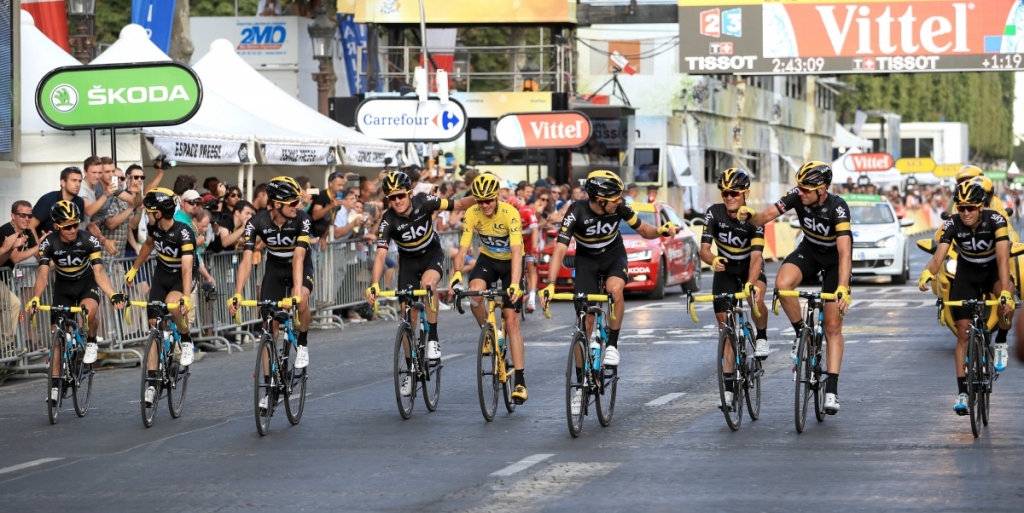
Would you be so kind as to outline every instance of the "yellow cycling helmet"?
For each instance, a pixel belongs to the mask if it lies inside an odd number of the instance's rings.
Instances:
[[[471,188],[471,193],[474,198],[486,200],[497,198],[499,192],[500,186],[498,179],[492,174],[482,174],[473,181]]]
[[[956,181],[958,184],[966,180],[978,177],[983,175],[982,170],[976,166],[972,165],[963,165],[960,169],[955,176]]]
[[[994,185],[991,179],[983,175],[975,177],[972,181],[980,184],[983,188],[987,194],[992,194]]]
[[[589,174],[585,183],[584,188],[591,200],[614,200],[621,196],[625,188],[621,179],[615,174],[606,170],[597,170]]]

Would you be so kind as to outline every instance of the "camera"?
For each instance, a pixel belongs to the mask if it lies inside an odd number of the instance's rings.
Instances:
[[[154,167],[162,170],[172,168],[177,166],[177,162],[172,160],[167,160],[166,154],[159,154],[154,160]]]

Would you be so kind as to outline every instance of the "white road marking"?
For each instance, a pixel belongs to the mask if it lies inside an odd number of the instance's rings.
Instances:
[[[441,361],[445,361],[459,356],[462,356],[462,353],[454,353],[456,354],[445,355],[441,357]]]
[[[646,403],[646,406],[660,406],[668,403],[676,399],[685,395],[685,393],[669,393]]]
[[[868,341],[869,344],[888,343],[895,343],[908,342],[908,339],[873,339]]]
[[[509,487],[495,487],[494,492],[478,506],[466,511],[497,513],[509,512],[520,513],[541,510],[545,501],[561,496],[565,496],[595,480],[608,474],[618,467],[621,463],[599,462],[567,462],[565,463],[553,463],[546,468],[532,475],[530,479],[521,479]]]
[[[542,453],[540,454],[534,454],[495,472],[491,473],[492,476],[500,476],[507,477],[522,471],[555,455]]]
[[[641,329],[639,330],[638,331],[637,336],[643,336],[648,335],[654,332],[654,329]]]
[[[551,328],[549,328],[541,331],[544,333],[567,329],[566,328],[565,326],[556,326]]]
[[[51,462],[61,460],[65,458],[43,458],[35,460],[3,468],[0,468],[0,475],[25,469]]]
[[[571,342],[567,340],[562,342],[550,342],[546,341],[530,342],[525,342],[525,346],[530,347],[568,347]]]
[[[695,345],[701,342],[698,340],[675,340],[671,341],[667,340],[657,341],[653,342],[654,345]]]
[[[844,345],[851,344],[856,344],[860,342],[857,340],[845,340],[844,338]]]

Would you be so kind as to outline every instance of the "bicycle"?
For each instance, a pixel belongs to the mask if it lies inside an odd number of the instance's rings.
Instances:
[[[754,295],[754,286],[750,285],[747,291],[736,293],[727,293],[712,295],[693,296],[688,293],[688,311],[695,324],[699,321],[694,308],[695,303],[702,302],[727,301],[729,306],[724,326],[719,328],[719,335],[717,359],[717,372],[721,403],[720,407],[731,430],[736,431],[741,427],[744,401],[752,422],[758,420],[761,398],[761,378],[764,373],[761,360],[753,357],[754,351],[754,331],[747,319],[741,301]],[[726,364],[729,359],[733,362],[733,377],[726,377]],[[727,387],[731,384],[733,395],[731,401],[727,401]],[[755,315],[760,316],[755,303],[753,310]]]
[[[400,320],[395,342],[393,371],[395,391],[399,412],[403,419],[410,419],[413,410],[418,389],[422,386],[424,402],[429,412],[435,411],[439,400],[442,364],[441,360],[431,360],[426,357],[426,347],[428,327],[424,303],[414,298],[426,296],[432,304],[433,292],[429,286],[425,289],[414,290],[411,285],[407,290],[380,291],[377,297],[398,298],[404,310]],[[407,379],[411,380],[409,394],[402,395],[402,384]],[[419,314],[418,322],[413,322],[412,309],[418,310]],[[375,314],[379,315],[378,303],[374,302]],[[436,305],[430,304],[431,311],[436,311]],[[406,304],[407,299],[414,301],[411,305]]]
[[[69,315],[81,313],[85,320],[84,325],[88,325],[88,309],[53,305],[36,305],[37,311],[48,311],[57,316],[52,323],[52,343],[47,361],[49,378],[46,382],[46,392],[49,422],[55,425],[63,403],[70,390],[74,408],[78,417],[83,417],[87,414],[91,398],[92,384],[94,372],[93,365],[83,363],[85,352],[84,334],[78,324]],[[50,393],[55,383],[58,390],[57,400],[53,400]],[[58,361],[60,375],[54,375],[52,362]],[[35,326],[34,313],[32,326]]]
[[[512,397],[515,386],[515,374],[508,369],[514,369],[507,339],[499,326],[503,326],[501,310],[502,302],[508,295],[498,287],[481,291],[470,291],[455,289],[455,305],[459,314],[465,313],[462,303],[463,297],[483,297],[487,303],[487,313],[486,322],[480,331],[477,356],[477,373],[478,397],[482,415],[488,423],[492,421],[496,413],[499,388],[503,388],[502,398],[508,414],[514,412],[516,404]]]
[[[148,338],[142,364],[141,397],[140,401],[143,424],[147,429],[153,425],[159,402],[166,396],[169,413],[176,420],[182,413],[190,370],[180,365],[180,346],[181,340],[177,325],[173,320],[170,310],[180,308],[181,303],[169,305],[160,301],[129,301],[129,306],[151,309],[159,313]],[[152,401],[147,404],[146,397],[147,391],[151,386],[154,390]],[[131,324],[130,310],[125,310],[125,323]],[[151,362],[155,362],[156,369],[150,368]],[[154,370],[157,375],[149,376]]]
[[[582,432],[583,419],[589,412],[590,405],[595,404],[600,425],[605,428],[610,425],[614,411],[618,380],[617,369],[604,366],[603,358],[608,340],[604,318],[606,314],[605,308],[591,303],[603,303],[612,311],[611,296],[607,294],[592,294],[556,293],[550,296],[545,292],[545,317],[550,319],[550,305],[553,300],[574,301],[576,320],[570,346],[566,370],[566,407],[568,430],[574,439]],[[586,318],[590,313],[595,316],[589,346],[586,325]],[[603,290],[603,280],[599,280],[601,290]]]
[[[773,312],[778,316],[779,297],[799,297],[807,300],[804,309],[804,327],[797,335],[797,345],[794,371],[795,393],[794,418],[797,432],[802,433],[805,426],[808,399],[814,394],[815,415],[819,423],[825,420],[824,402],[825,394],[822,385],[822,376],[827,373],[826,356],[826,346],[824,342],[824,301],[834,301],[837,296],[831,293],[815,292],[804,292],[796,290],[784,290],[774,289],[773,300]]]
[[[279,401],[283,399],[288,420],[291,425],[297,425],[302,417],[306,394],[307,374],[304,369],[294,369],[290,363],[291,349],[297,349],[297,340],[293,324],[297,326],[300,322],[295,317],[296,308],[299,298],[293,297],[279,301],[269,300],[234,300],[235,307],[260,307],[263,320],[256,365],[254,373],[254,405],[257,430],[260,436],[265,436],[269,429],[270,420]],[[274,321],[282,325],[286,342],[279,348],[275,338],[272,334]],[[236,309],[236,323],[241,323],[240,315]]]
[[[968,410],[971,422],[972,435],[979,438],[982,427],[988,425],[991,392],[999,374],[994,369],[995,360],[990,342],[991,336],[987,326],[987,317],[983,311],[985,307],[997,307],[1005,303],[1002,299],[989,300],[962,300],[945,302],[940,298],[937,302],[941,312],[943,305],[951,307],[966,307],[970,309],[972,318],[968,333],[967,355],[964,362],[968,399]]]

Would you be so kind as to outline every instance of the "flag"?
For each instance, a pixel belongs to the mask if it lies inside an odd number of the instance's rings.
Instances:
[[[169,53],[175,6],[175,0],[132,0],[131,22],[145,28],[152,42],[165,53]]]
[[[36,28],[66,52],[71,53],[69,41],[67,12],[66,1],[30,0],[22,0],[21,8],[30,13],[34,19]]]

